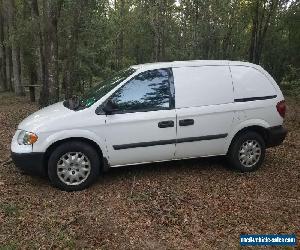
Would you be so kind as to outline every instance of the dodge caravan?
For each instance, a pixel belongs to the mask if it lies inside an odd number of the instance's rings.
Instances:
[[[282,126],[286,108],[283,95],[273,78],[260,66],[244,62],[224,61],[183,61],[179,62],[156,63],[133,66],[118,73],[110,79],[93,88],[85,95],[60,102],[35,112],[20,123],[11,143],[12,158],[16,166],[26,172],[47,175],[53,185],[63,190],[72,191],[81,190],[92,184],[102,172],[114,167],[136,164],[220,155],[226,155],[230,165],[240,171],[247,172],[256,170],[263,162],[266,148],[281,144],[287,133],[286,129]]]

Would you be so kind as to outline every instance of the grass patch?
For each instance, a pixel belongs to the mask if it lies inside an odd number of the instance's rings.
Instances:
[[[17,205],[10,203],[1,203],[0,206],[0,208],[5,215],[9,217],[16,216],[18,216],[20,213],[20,209]]]
[[[12,243],[3,244],[5,245],[0,246],[0,250],[13,250],[17,249],[17,244],[14,242],[10,242]]]
[[[58,235],[58,245],[59,243],[60,247],[70,249],[75,249],[76,244],[75,243],[74,239],[66,234],[65,232],[61,231],[60,231]]]

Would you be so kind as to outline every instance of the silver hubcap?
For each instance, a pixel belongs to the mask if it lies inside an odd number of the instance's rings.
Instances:
[[[242,145],[239,151],[239,160],[244,167],[251,167],[255,165],[259,160],[261,155],[261,147],[259,143],[255,140],[246,140]]]
[[[60,157],[60,158],[57,164],[57,174],[60,180],[64,183],[68,185],[78,185],[82,183],[87,179],[90,174],[91,170],[91,165],[89,160],[87,156],[86,156],[81,152],[69,152]]]

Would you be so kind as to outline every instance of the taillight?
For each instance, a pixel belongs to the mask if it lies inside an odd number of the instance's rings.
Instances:
[[[286,113],[286,107],[285,100],[281,100],[283,101],[278,102],[276,106],[278,112],[282,118],[284,118]]]

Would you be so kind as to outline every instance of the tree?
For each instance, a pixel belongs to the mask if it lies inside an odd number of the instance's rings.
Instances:
[[[15,14],[16,10],[15,1],[13,0],[4,0],[5,5],[7,10],[7,16],[9,31],[9,37],[11,45],[12,66],[13,78],[13,84],[14,90],[16,95],[21,96],[25,95],[24,87],[23,86],[21,82],[20,73],[21,75],[20,54],[20,48],[18,45],[16,38],[17,31],[16,22],[16,16]]]
[[[271,22],[272,18],[275,14],[279,4],[279,0],[254,0],[252,7],[252,21],[251,36],[251,40],[249,52],[249,61],[259,65],[266,35]]]
[[[58,30],[57,30],[60,13],[63,2],[63,0],[57,0],[51,1],[43,0],[42,3],[43,9],[42,24],[42,39],[41,43],[42,49],[43,64],[42,68],[43,78],[42,76],[43,82],[39,102],[41,106],[45,106],[49,104],[57,102],[59,100],[58,65],[58,38],[57,36]]]
[[[4,28],[3,3],[4,2],[0,1],[0,91],[4,91],[7,90],[7,86],[6,71],[6,55],[5,51],[4,34]]]
[[[75,0],[0,0],[0,89],[14,91],[18,94],[23,94],[22,84],[28,82],[32,85],[41,84],[40,105],[45,106],[62,99],[81,94],[96,82],[108,77],[113,73],[129,65],[157,61],[204,59],[247,60],[264,66],[277,80],[288,79],[285,76],[289,69],[296,73],[300,66],[299,51],[299,1],[285,0],[227,0],[221,1],[209,0],[205,1],[195,0]]]
[[[38,47],[37,52],[38,62],[31,65],[36,66],[37,65],[36,69],[30,70],[30,74],[31,82],[35,82],[38,77],[42,83],[39,103],[42,106],[46,106],[59,100],[59,84],[58,45],[58,21],[60,14],[61,8],[64,0],[60,0],[48,1],[44,0],[39,4],[38,0],[31,0],[32,15],[37,24],[37,35],[35,35],[35,39],[38,40]],[[42,10],[42,14],[40,14],[40,7]]]
[[[70,7],[72,10],[70,29],[69,37],[66,41],[65,49],[64,62],[63,82],[63,86],[66,98],[70,98],[73,94],[75,88],[71,85],[75,85],[77,83],[76,70],[77,53],[79,40],[80,30],[81,17],[86,3],[82,0],[80,0],[70,4]]]

